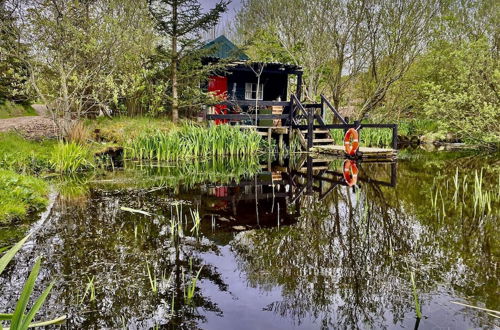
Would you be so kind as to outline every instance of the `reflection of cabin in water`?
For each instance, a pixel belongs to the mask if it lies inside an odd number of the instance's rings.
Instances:
[[[267,108],[277,114],[282,114],[284,109],[290,103],[286,101],[291,93],[289,89],[291,80],[295,75],[296,94],[300,96],[302,83],[302,70],[299,66],[274,62],[268,63],[250,61],[249,57],[223,35],[205,44],[204,48],[207,54],[203,59],[203,64],[219,63],[226,60],[228,65],[224,65],[225,69],[213,73],[205,89],[232,104],[220,104],[209,108],[208,114],[218,114],[247,113],[253,112],[257,101],[258,107]],[[216,123],[228,122],[226,120],[216,120]],[[282,124],[274,121],[275,126]],[[267,125],[274,123],[268,120]],[[259,113],[266,113],[264,110]]]

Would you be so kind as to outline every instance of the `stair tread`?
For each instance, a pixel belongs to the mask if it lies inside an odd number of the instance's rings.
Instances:
[[[326,138],[322,139],[313,139],[313,142],[334,142],[334,140],[330,138]]]
[[[313,130],[313,134],[327,134],[331,132],[328,130]],[[308,133],[308,131],[306,130],[301,130],[302,133]]]

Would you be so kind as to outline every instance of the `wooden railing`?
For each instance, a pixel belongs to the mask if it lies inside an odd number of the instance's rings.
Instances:
[[[307,150],[313,146],[313,132],[317,129],[327,130],[336,129],[341,129],[345,131],[351,128],[361,131],[364,128],[383,128],[392,129],[392,148],[397,150],[398,140],[398,129],[397,124],[363,124],[358,121],[351,123],[339,113],[337,109],[321,94],[321,103],[315,103],[303,104],[295,94],[291,94],[290,101],[257,101],[258,107],[282,106],[284,109],[284,114],[258,114],[245,112],[228,114],[206,114],[205,119],[210,120],[251,121],[257,126],[259,120],[284,120],[284,126],[289,128],[289,133],[294,129],[298,130],[302,135],[302,130],[307,130]],[[230,107],[256,106],[256,101],[242,100],[236,102],[226,101],[219,103]],[[325,109],[333,112],[333,118],[341,122],[339,123],[326,123]],[[320,114],[317,113],[317,109],[320,109]]]

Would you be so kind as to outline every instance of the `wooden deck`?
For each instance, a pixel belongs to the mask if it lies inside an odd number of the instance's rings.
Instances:
[[[360,147],[357,153],[357,157],[365,159],[376,160],[383,160],[392,159],[396,158],[397,154],[397,150],[393,149],[380,148],[364,147]],[[312,153],[333,155],[341,157],[345,157],[346,153],[343,145],[325,145],[323,146],[316,146],[310,149]]]

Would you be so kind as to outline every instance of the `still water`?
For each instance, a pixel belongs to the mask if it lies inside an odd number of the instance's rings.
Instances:
[[[318,160],[309,158],[249,160],[228,159],[176,165],[129,163],[122,169],[89,177],[54,180],[59,191],[48,210],[30,222],[0,229],[0,246],[10,244],[31,231],[34,235],[16,257],[0,280],[0,302],[4,310],[11,310],[36,257],[43,256],[42,270],[36,288],[38,295],[52,279],[56,285],[37,319],[48,319],[66,314],[69,318],[61,328],[76,329],[357,329],[498,329],[500,319],[484,311],[457,304],[463,303],[500,311],[499,273],[500,259],[500,211],[499,158],[474,155],[403,153],[396,163],[356,163],[359,172],[356,184],[349,187],[343,176],[344,160]],[[415,294],[422,311],[422,319],[417,320]],[[410,279],[414,274],[415,290]]]

